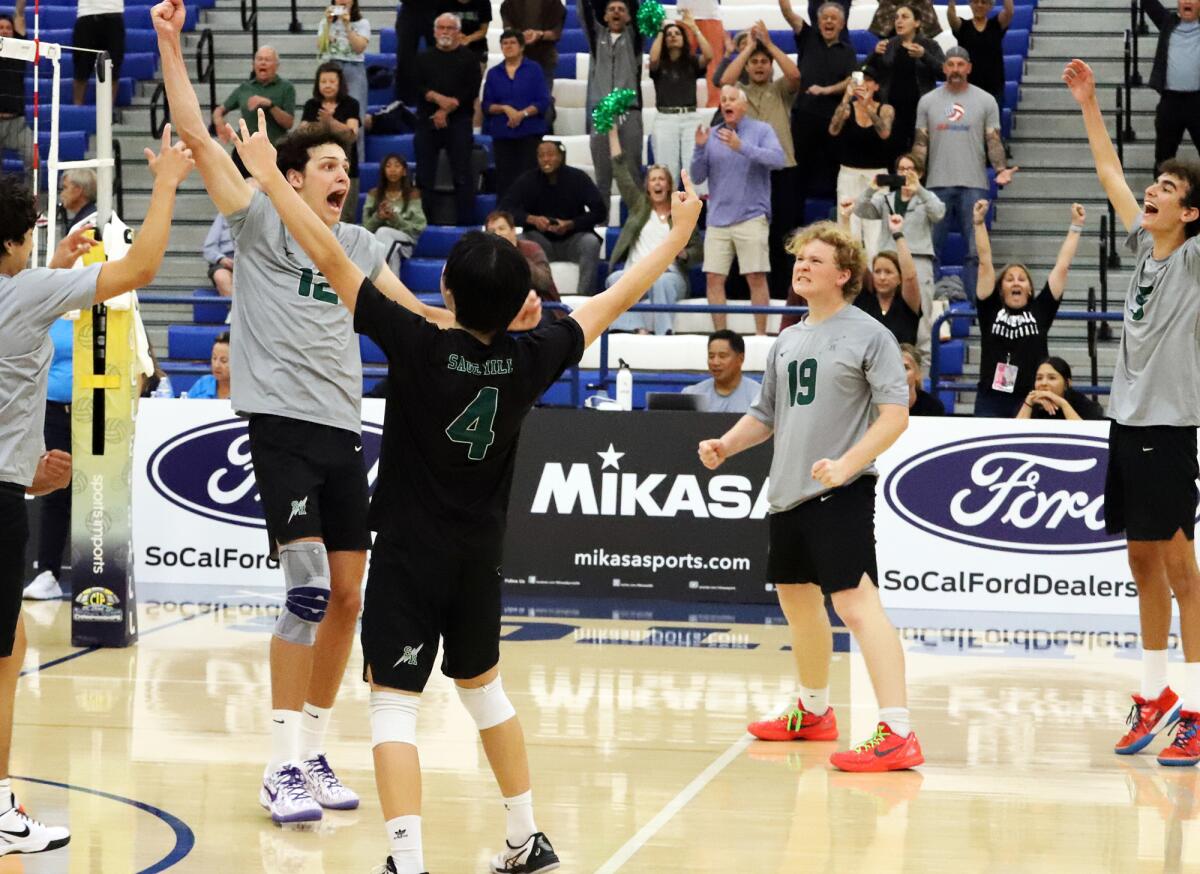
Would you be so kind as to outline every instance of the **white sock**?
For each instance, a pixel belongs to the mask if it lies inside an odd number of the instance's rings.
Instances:
[[[533,813],[532,794],[530,790],[519,795],[503,799],[506,815],[507,842],[512,847],[518,847],[525,843],[537,830]]]
[[[386,824],[390,849],[390,856],[398,874],[423,874],[426,870],[423,859],[423,854],[420,815],[405,815],[388,820]]]
[[[323,708],[306,702],[303,707],[300,732],[301,746],[301,751],[305,758],[310,758],[325,752],[325,735],[330,719],[332,708]]]
[[[800,702],[804,710],[818,716],[825,714],[828,709],[828,697],[829,691],[828,686],[821,689],[811,689],[807,687],[800,686]]]
[[[1190,662],[1184,665],[1184,684],[1182,702],[1182,709],[1194,712],[1200,709],[1200,663]]]
[[[0,814],[13,809],[13,802],[14,798],[11,787],[11,778],[0,779]]]
[[[273,771],[286,762],[299,760],[301,713],[298,711],[282,710],[277,709],[272,711],[271,736],[271,752],[267,770]]]
[[[911,731],[909,711],[907,707],[893,707],[891,708],[881,708],[879,712],[879,720],[887,724],[893,733],[899,737],[906,737]]]
[[[1140,693],[1141,697],[1149,701],[1156,699],[1168,684],[1168,650],[1152,650],[1142,649],[1142,675]]]

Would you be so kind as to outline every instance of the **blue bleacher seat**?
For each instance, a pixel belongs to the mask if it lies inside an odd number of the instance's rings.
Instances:
[[[577,6],[571,2],[566,5],[566,13],[563,26],[569,29],[576,29],[580,27],[578,16]]]
[[[1001,134],[1004,139],[1010,139],[1012,135],[1014,113],[1013,108],[1007,107],[1001,108]]]
[[[1003,50],[1006,55],[1010,54],[1027,55],[1029,50],[1030,31],[1010,28],[1006,33],[1003,39]]]
[[[382,28],[380,31],[380,52],[395,56],[397,47],[396,33],[394,28]]]
[[[794,33],[789,29],[784,29],[778,30],[770,29],[769,34],[771,40],[778,46],[791,48],[794,41]],[[787,48],[783,49],[787,52]]]
[[[465,232],[479,229],[474,226],[466,227],[429,225],[421,234],[414,250],[414,257],[418,258],[439,259],[445,259],[453,246]]]
[[[96,110],[94,106],[59,105],[59,133],[77,131],[90,135],[96,132]],[[51,108],[43,103],[40,112],[40,125],[42,130],[49,131],[51,123]],[[30,105],[26,110],[26,123],[32,126],[33,114],[33,109]]]
[[[365,193],[378,185],[380,174],[380,164],[376,162],[359,163],[359,184],[360,192]]]
[[[230,308],[227,304],[205,302],[220,298],[215,288],[200,288],[193,291],[193,321],[198,324],[212,324],[225,325]]]
[[[809,224],[817,221],[830,220],[833,216],[836,205],[834,200],[811,198],[805,202],[804,217],[805,224]]]
[[[935,279],[939,280],[945,277],[952,276],[962,277],[964,269],[961,264],[957,265],[949,265],[938,263],[935,266]]]
[[[493,193],[488,194],[477,194],[475,201],[475,208],[474,219],[477,224],[481,226],[485,223],[486,217],[489,213],[497,208],[497,196]]]
[[[1016,54],[1004,54],[1004,61],[1005,77],[1006,81],[1018,82],[1022,81],[1024,69],[1025,59],[1024,55]]]
[[[171,381],[171,386],[175,396],[179,397],[181,393],[190,391],[192,387],[204,373],[195,368],[182,366],[167,362],[161,362],[162,366]]]
[[[394,98],[394,88],[390,85],[385,87],[375,88],[370,88],[368,96],[368,107],[385,106],[391,102]]]
[[[380,348],[370,339],[364,335],[359,334],[360,353],[363,364],[386,364],[387,360],[386,356]]]
[[[365,54],[365,62],[367,66],[382,66],[394,69],[396,62],[396,57],[394,51],[390,53],[385,52],[375,53],[369,52]]]
[[[963,373],[965,357],[965,344],[963,340],[952,340],[941,344],[940,349],[940,370],[941,376],[957,376]]]
[[[558,51],[561,53],[580,53],[587,54],[589,49],[586,37],[582,29],[570,30],[564,29],[561,37],[558,43]]]
[[[60,131],[59,142],[59,159],[64,161],[69,160],[84,160],[87,146],[87,134],[82,131]],[[39,152],[43,159],[48,161],[50,136],[47,124],[39,132]]]
[[[440,290],[440,279],[444,265],[444,261],[440,259],[411,258],[404,261],[401,270],[401,279],[413,292],[435,292]]]
[[[865,30],[853,30],[850,35],[851,37],[851,42],[858,54],[869,54],[873,52],[880,38]]]
[[[1019,83],[1012,81],[1005,82],[1004,99],[1002,109],[1016,110],[1019,98]]]
[[[211,356],[211,349],[213,342],[218,335],[227,329],[223,323],[219,325],[171,325],[168,329],[168,357],[172,359],[199,360],[209,360]]]
[[[1014,6],[1014,14],[1010,25],[1010,29],[1014,29],[1031,31],[1033,27],[1034,10],[1033,6],[1019,6]]]
[[[576,54],[559,54],[555,71],[556,78],[573,79],[576,77]]]
[[[118,106],[128,106],[132,104],[135,82],[133,78],[123,76],[119,80],[116,102]],[[66,77],[61,77],[59,91],[60,106],[72,106],[74,85],[71,79]],[[51,97],[51,80],[43,76],[39,83],[39,89],[40,99],[43,105],[49,104]],[[96,79],[89,80],[85,98],[85,105],[95,106],[95,91]],[[33,88],[33,81],[31,77],[25,80],[27,102],[32,102]]]
[[[370,162],[379,162],[387,155],[393,153],[401,154],[411,163],[415,161],[414,136],[410,134],[382,135],[368,134],[366,141],[365,150],[366,160]]]
[[[611,259],[615,247],[621,233],[622,227],[619,226],[615,227],[608,227],[605,232],[605,244],[604,253],[606,259]]]
[[[952,337],[957,338],[964,338],[969,335],[971,323],[969,319],[962,318],[949,321]],[[972,306],[967,301],[955,301],[950,304],[949,309],[952,311],[958,311],[971,310]]]
[[[962,235],[956,232],[950,232],[947,236],[940,253],[940,260],[943,265],[963,265],[967,249],[965,241]]]

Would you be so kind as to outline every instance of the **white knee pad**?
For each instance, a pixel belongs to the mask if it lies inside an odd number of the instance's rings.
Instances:
[[[479,731],[494,727],[516,716],[516,711],[504,691],[501,680],[498,676],[493,682],[478,688],[464,688],[456,685],[458,694],[463,705],[473,718]]]
[[[416,726],[420,703],[418,696],[385,691],[371,691],[369,698],[370,716],[372,735],[372,746],[393,742],[410,744],[416,747]]]
[[[279,548],[279,561],[284,574],[286,589],[286,602],[275,624],[274,635],[286,641],[309,646],[314,644],[318,625],[325,616],[331,594],[330,570],[327,551],[324,543],[313,541],[292,542]]]

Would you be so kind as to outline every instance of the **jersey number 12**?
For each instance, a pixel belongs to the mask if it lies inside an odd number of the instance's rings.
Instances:
[[[495,438],[493,427],[498,407],[499,389],[495,387],[484,387],[450,425],[446,429],[445,433],[451,441],[468,445],[468,458],[473,461],[479,461],[484,459]]]

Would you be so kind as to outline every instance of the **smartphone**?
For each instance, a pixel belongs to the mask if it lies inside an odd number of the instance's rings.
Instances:
[[[852,81],[855,87],[862,86],[864,81],[864,75],[862,71],[853,71],[851,75]]]
[[[334,17],[341,17],[343,7],[336,5],[330,5],[327,10],[327,14]]]
[[[877,174],[874,180],[875,185],[882,188],[885,187],[891,190],[898,190],[906,184],[906,177],[896,174]]]

